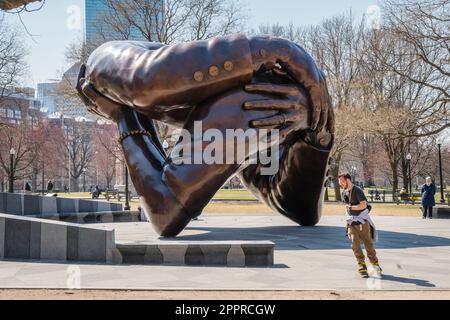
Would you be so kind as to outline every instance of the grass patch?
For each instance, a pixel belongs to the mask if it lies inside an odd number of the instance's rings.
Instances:
[[[211,202],[204,209],[203,214],[209,215],[213,215],[217,214],[222,215],[228,214],[235,215],[244,215],[248,214],[263,215],[279,215],[264,204],[259,202],[250,203]],[[398,205],[391,203],[372,203],[373,209],[371,214],[375,216],[415,216],[419,217],[421,214],[420,205],[402,204]],[[213,199],[226,201],[241,200],[254,200],[256,199],[248,190],[235,189],[231,190],[225,189],[220,189]],[[323,215],[340,215],[344,216],[344,208],[341,203],[326,202],[323,207]],[[66,198],[80,198],[91,199],[89,192],[78,192],[76,193],[60,193],[58,196]],[[131,199],[130,204],[131,210],[137,210],[139,205],[139,199]],[[111,199],[111,202],[118,202],[114,199]],[[99,199],[105,201],[104,196]],[[119,203],[124,203],[124,200]]]

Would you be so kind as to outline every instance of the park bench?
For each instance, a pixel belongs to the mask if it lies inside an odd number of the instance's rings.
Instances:
[[[392,199],[392,202],[399,204],[401,202],[414,204],[421,199],[421,195],[418,193],[412,193],[412,195],[408,194],[399,194],[399,192],[393,193],[393,190],[380,190],[382,191],[369,190],[368,192],[370,199],[371,202],[374,202],[379,201],[384,203],[385,202],[389,202],[388,199]]]
[[[414,194],[400,194],[397,198],[397,204],[401,203],[400,202],[401,200],[405,204],[411,203],[413,205],[419,200],[421,199],[421,195],[412,193]]]
[[[370,190],[368,191],[371,203],[372,202],[377,201],[386,202],[386,191],[384,190],[380,191],[382,192],[377,192],[374,190]]]
[[[125,197],[126,194],[125,191],[120,191],[116,189],[109,189],[102,191],[102,192],[106,200],[108,201],[112,198],[117,199],[117,201],[121,201],[121,199]],[[133,195],[131,191],[129,191],[129,199],[132,199]],[[136,196],[137,198],[137,195]]]

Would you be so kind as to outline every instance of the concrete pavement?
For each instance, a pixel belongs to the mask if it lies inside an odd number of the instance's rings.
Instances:
[[[201,241],[228,241],[269,240],[275,242],[274,266],[269,268],[252,268],[152,266],[130,265],[65,264],[51,263],[11,261],[0,261],[0,288],[72,288],[95,289],[148,289],[171,290],[181,289],[214,290],[226,289],[249,290],[450,290],[450,220],[424,220],[413,217],[373,217],[379,230],[379,241],[376,245],[384,275],[381,279],[374,277],[362,280],[356,272],[356,264],[348,241],[345,237],[344,217],[334,216],[324,216],[317,227],[300,227],[282,216],[222,216],[206,215],[193,222],[176,239],[159,239],[149,224],[137,222],[96,225],[116,229],[116,242]]]

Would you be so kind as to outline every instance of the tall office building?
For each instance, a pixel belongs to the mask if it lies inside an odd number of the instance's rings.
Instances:
[[[78,120],[90,121],[96,119],[94,115],[88,112],[85,106],[80,99],[74,96],[69,95],[58,101],[57,110],[56,110],[58,114],[66,118],[70,118]],[[64,88],[75,88],[78,80],[78,74],[80,69],[81,63],[77,62],[72,65],[69,69],[64,72],[60,85]]]
[[[52,82],[48,83],[37,83],[37,89],[36,98],[40,103],[40,107],[42,112],[52,113],[56,111],[56,99],[58,95],[58,82]]]
[[[122,35],[112,29],[108,23],[105,23],[105,19],[112,15],[108,6],[105,0],[85,0],[85,41],[89,44],[98,44],[106,40],[118,40],[123,39]],[[132,27],[129,31],[129,40],[146,40],[138,29]],[[163,0],[154,0],[162,9]]]

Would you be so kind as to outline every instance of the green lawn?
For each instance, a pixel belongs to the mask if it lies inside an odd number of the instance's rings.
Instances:
[[[218,200],[255,200],[256,198],[252,193],[245,189],[220,189],[216,194],[213,199]],[[74,192],[72,193],[59,193],[58,196],[68,198],[83,198],[87,199],[91,198],[90,192]],[[334,189],[328,188],[329,196],[329,201],[335,201],[334,194]],[[436,194],[436,202],[439,203],[440,198],[440,194],[438,191]],[[447,188],[443,193],[450,193],[450,188]],[[368,192],[369,188],[365,188],[365,192],[369,198]],[[387,200],[390,201],[391,197],[387,195]],[[103,195],[99,197],[101,200],[104,199]],[[380,203],[379,201],[375,203]],[[381,188],[378,190],[381,191]]]
[[[214,199],[221,200],[256,200],[255,196],[245,189],[235,189],[231,190],[227,189],[220,189],[214,197]],[[90,192],[74,192],[70,193],[58,193],[59,197],[69,198],[73,198],[90,199],[91,197]],[[100,195],[100,200],[104,199],[104,195]]]
[[[213,199],[220,200],[255,200],[256,198],[252,193],[245,189],[220,189],[216,194]]]
[[[211,215],[231,214],[242,215],[250,214],[261,215],[269,215],[278,214],[264,204],[259,202],[250,203],[226,202],[210,202],[204,210],[204,214]],[[377,202],[373,204],[372,215],[403,216],[412,216],[421,217],[420,205],[403,204],[383,203]],[[235,190],[220,189],[213,199],[224,200],[254,200],[255,198],[248,190]],[[344,215],[344,209],[341,203],[333,202],[326,202],[323,209],[323,215]],[[60,193],[59,196],[69,198],[82,198],[89,199],[91,195],[87,192],[79,192],[75,193]],[[134,198],[130,202],[131,210],[137,210],[139,204],[139,200]],[[104,200],[104,197],[100,197],[100,200]],[[116,202],[115,198],[110,200]],[[123,205],[124,200],[120,201]]]

